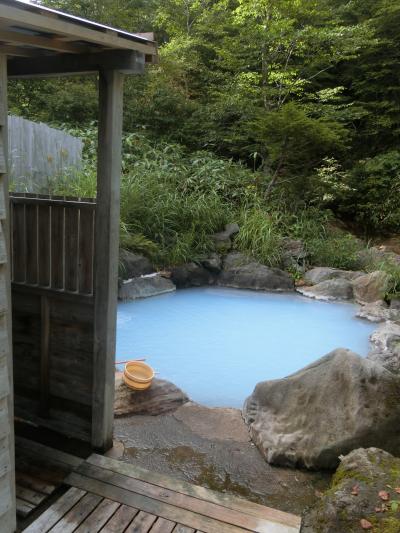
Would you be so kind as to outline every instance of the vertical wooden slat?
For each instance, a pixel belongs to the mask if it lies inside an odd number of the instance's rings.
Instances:
[[[50,314],[48,297],[44,295],[41,298],[41,338],[40,361],[40,410],[42,416],[47,416],[49,409],[49,382],[50,366],[49,353],[50,331]]]
[[[79,263],[78,267],[79,271],[79,292],[83,294],[92,294],[93,290],[93,272],[94,250],[94,211],[91,209],[81,209],[79,217]]]
[[[13,210],[13,222],[12,226],[13,234],[12,238],[13,272],[13,280],[16,282],[26,282],[26,246],[25,223],[25,206],[22,204],[15,204]]]
[[[27,283],[36,285],[38,282],[38,214],[36,205],[26,205],[25,212],[26,238],[26,279]]]
[[[123,87],[123,75],[115,71],[102,71],[99,76],[99,127],[97,192],[95,244],[95,300],[93,386],[92,429],[92,445],[101,451],[112,447],[115,368],[115,352],[116,330],[118,263],[119,232],[120,188]]]
[[[79,251],[78,246],[79,242],[78,238],[79,224],[79,212],[77,208],[73,207],[69,207],[65,209],[65,290],[74,292],[78,290],[78,261]]]
[[[53,205],[51,208],[51,287],[54,289],[64,289],[64,207]]]
[[[47,205],[38,206],[38,268],[39,270],[38,275],[39,285],[43,287],[50,287],[50,266],[51,262],[50,249],[50,207]]]

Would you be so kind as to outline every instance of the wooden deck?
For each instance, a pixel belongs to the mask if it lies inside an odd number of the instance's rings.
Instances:
[[[80,464],[68,476],[64,481],[70,488],[28,527],[24,531],[28,533],[95,533],[99,532],[106,533],[238,533],[245,532],[268,533],[298,533],[300,529],[300,518],[296,516],[193,485],[116,460],[94,454]]]
[[[66,477],[84,460],[75,456],[55,449],[22,437],[16,437],[15,455],[16,459],[16,495],[17,517],[22,521],[38,508],[63,485]]]

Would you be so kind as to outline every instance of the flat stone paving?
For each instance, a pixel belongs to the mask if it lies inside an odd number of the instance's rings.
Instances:
[[[170,475],[215,490],[243,497],[258,503],[296,514],[300,514],[317,501],[321,493],[328,485],[331,477],[330,473],[310,472],[270,466],[263,458],[256,447],[250,440],[246,425],[243,421],[239,410],[224,408],[213,409],[189,403],[184,405],[171,414],[155,416],[135,416],[115,419],[115,436],[116,444],[110,455],[150,470]]]

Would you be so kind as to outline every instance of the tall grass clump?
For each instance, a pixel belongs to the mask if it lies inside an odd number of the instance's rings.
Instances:
[[[240,251],[257,259],[261,262],[272,267],[279,266],[281,260],[282,248],[281,241],[282,237],[281,230],[281,215],[274,211],[269,213],[259,207],[255,207],[247,210],[242,210],[239,221],[240,231],[235,240],[235,245]]]

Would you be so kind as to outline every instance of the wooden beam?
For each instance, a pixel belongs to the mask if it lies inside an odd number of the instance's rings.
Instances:
[[[10,31],[2,28],[0,28],[0,41],[14,45],[27,45],[42,49],[65,53],[87,53],[91,51],[90,46],[84,46],[68,42],[60,41],[56,39],[14,31]]]
[[[94,448],[104,451],[112,447],[114,407],[115,364],[117,301],[119,234],[121,153],[122,131],[123,90],[123,75],[116,71],[101,71],[99,79],[99,128],[96,220],[95,249],[95,303],[93,384],[92,441]]]
[[[12,46],[8,45],[0,44],[0,53],[6,56],[29,57],[38,57],[38,53],[36,50],[24,47],[16,46]]]
[[[0,18],[0,23],[8,25],[15,25],[53,34],[60,34],[66,36],[71,36],[78,41],[85,41],[107,47],[111,47],[115,49],[124,49],[135,50],[145,54],[156,55],[156,47],[155,43],[136,40],[124,32],[120,32],[116,31],[112,34],[108,33],[99,25],[64,15],[60,16],[56,13],[41,11],[39,6],[8,5],[1,3]]]
[[[65,75],[93,73],[103,70],[112,70],[121,72],[125,74],[143,74],[145,66],[145,60],[144,55],[134,51],[126,50],[109,50],[90,54],[59,54],[51,56],[30,59],[22,58],[10,58],[8,62],[8,72],[9,78],[19,78],[48,77]]]
[[[6,422],[2,429],[7,431],[8,435],[5,442],[5,448],[8,456],[9,470],[0,480],[5,488],[2,498],[9,500],[10,504],[0,518],[0,529],[7,531],[14,531],[16,527],[16,509],[15,476],[14,420],[13,375],[12,338],[11,299],[10,265],[7,263],[0,268],[5,269],[6,298],[7,308],[2,327],[6,329],[1,332],[6,334],[2,338],[3,344],[2,349],[5,353],[9,385],[9,394],[7,399]],[[7,58],[0,53],[0,142],[3,146],[3,152],[7,161],[8,148],[7,143],[7,112],[8,108],[7,97]],[[6,244],[6,258],[10,258],[9,222],[8,175],[3,173],[0,177],[0,195],[3,200],[4,207],[0,219],[1,233],[5,236]]]

